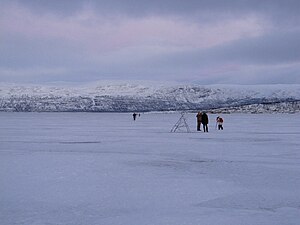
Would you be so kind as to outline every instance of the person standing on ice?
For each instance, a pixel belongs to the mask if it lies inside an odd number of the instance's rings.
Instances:
[[[217,124],[218,128],[218,130],[223,130],[223,118],[222,118],[218,116],[216,119]]]
[[[133,119],[135,122],[137,114],[135,113],[133,113]]]
[[[208,116],[205,112],[202,114],[202,121],[201,121],[203,125],[203,128],[204,132],[208,132],[208,125],[209,121]]]
[[[197,131],[201,131],[201,125],[202,117],[202,113],[199,111],[196,116],[197,118]]]

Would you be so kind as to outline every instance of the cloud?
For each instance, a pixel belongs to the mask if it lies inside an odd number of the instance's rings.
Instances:
[[[30,0],[26,1],[10,0],[2,0],[0,11],[0,81],[12,80],[29,82],[37,79],[45,82],[58,80],[69,81],[89,81],[105,79],[137,79],[176,80],[188,82],[223,83],[238,82],[242,83],[277,82],[300,82],[296,75],[300,70],[298,64],[300,60],[298,41],[300,37],[299,12],[299,2],[290,0],[243,1],[191,0],[187,1],[171,0],[160,1],[132,0],[98,1]],[[267,79],[262,79],[261,74],[268,74]]]
[[[24,8],[14,5],[3,10],[0,23],[2,32],[11,33],[33,39],[58,39],[83,45],[91,45],[91,49],[104,50],[111,48],[113,49],[138,45],[166,45],[169,47],[208,47],[240,38],[246,36],[257,36],[261,34],[266,26],[259,18],[252,16],[244,16],[237,18],[229,18],[221,21],[217,21],[212,24],[201,23],[197,23],[177,17],[165,17],[161,16],[153,17],[147,17],[137,20],[130,17],[119,17],[117,16],[112,19],[97,14],[92,10],[88,10],[82,11],[70,18],[62,18],[51,15],[37,15]]]
[[[219,46],[213,47],[209,49],[196,51],[191,53],[191,57],[200,58],[206,62],[216,60],[214,61],[218,61],[252,65],[253,64],[261,65],[268,64],[279,64],[293,63],[300,62],[300,46],[297,41],[300,40],[300,30],[296,30],[292,31],[287,31],[284,33],[278,31],[270,33],[256,37],[250,37],[237,40]]]
[[[99,12],[107,15],[112,14],[126,14],[134,17],[139,16],[160,15],[164,14],[177,15],[184,15],[184,16],[202,13],[214,14],[214,16],[222,14],[234,14],[232,15],[250,13],[261,13],[267,16],[278,17],[284,18],[284,15],[299,17],[299,12],[300,4],[298,0],[263,0],[246,0],[242,1],[238,0],[229,0],[225,1],[215,0],[188,0],[184,1],[180,0],[154,0],[150,1],[146,0],[84,0],[75,0],[71,1],[65,0],[28,0],[25,2],[21,0],[2,0],[3,3],[9,3],[14,2],[25,6],[37,12],[43,13],[48,12],[57,14],[61,14],[69,16],[81,10],[86,7],[91,7],[95,9]]]

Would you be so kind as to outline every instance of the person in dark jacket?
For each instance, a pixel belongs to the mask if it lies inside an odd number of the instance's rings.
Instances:
[[[208,116],[205,112],[202,114],[202,121],[201,121],[203,125],[203,128],[204,132],[208,132],[208,125],[209,121]]]
[[[137,113],[133,113],[133,119],[135,122],[136,119]]]
[[[201,125],[202,117],[202,113],[200,112],[198,112],[196,116],[197,118],[197,131],[201,131]]]

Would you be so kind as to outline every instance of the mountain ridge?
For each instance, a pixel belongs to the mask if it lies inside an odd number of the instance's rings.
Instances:
[[[244,107],[252,105],[251,113],[256,104],[258,108],[260,104],[267,105],[273,104],[275,107],[265,107],[266,111],[281,112],[299,112],[300,92],[300,85],[208,85],[147,85],[123,83],[124,84],[101,84],[77,86],[19,85],[14,84],[6,85],[0,85],[0,111],[43,112],[128,112],[137,111],[141,112],[152,111],[171,111],[194,110],[218,111],[223,110],[224,112],[245,111],[249,111],[249,107]],[[284,107],[280,106],[281,110],[277,110],[275,106],[283,103],[294,103],[292,104],[286,104],[287,110],[282,110]]]

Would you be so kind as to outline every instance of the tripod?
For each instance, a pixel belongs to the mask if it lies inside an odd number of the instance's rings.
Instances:
[[[191,132],[186,120],[185,116],[185,112],[181,112],[181,116],[180,118],[172,128],[171,131],[172,132],[180,131],[182,128],[186,128],[186,130],[189,134]]]

